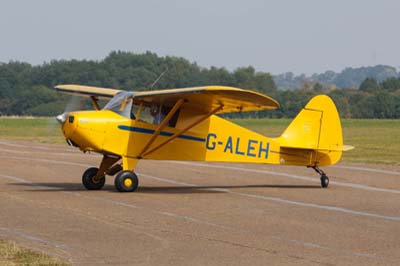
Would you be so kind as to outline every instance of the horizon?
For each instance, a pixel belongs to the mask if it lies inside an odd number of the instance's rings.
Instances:
[[[283,72],[279,73],[275,73],[260,71],[255,67],[251,65],[243,66],[239,66],[234,69],[229,69],[224,66],[203,66],[199,64],[195,61],[191,61],[188,59],[180,56],[174,55],[166,55],[162,56],[152,51],[147,51],[139,53],[134,52],[130,51],[120,51],[111,51],[105,56],[101,58],[96,59],[78,58],[72,58],[66,59],[62,58],[54,59],[40,63],[34,64],[33,63],[19,60],[14,60],[12,59],[7,62],[1,61],[0,60],[0,64],[6,64],[14,62],[23,63],[28,63],[33,67],[38,66],[42,66],[47,64],[51,64],[51,62],[56,61],[74,61],[72,60],[81,61],[87,61],[100,62],[107,58],[112,52],[117,52],[130,53],[140,55],[146,54],[148,52],[156,54],[159,58],[166,57],[175,57],[182,58],[188,60],[192,64],[197,64],[201,68],[205,68],[210,69],[211,67],[224,68],[231,72],[232,72],[239,68],[253,67],[256,72],[262,72],[271,74],[272,76],[276,76],[293,72],[294,76],[298,76],[305,75],[306,77],[310,77],[315,74],[322,74],[331,71],[336,72],[334,73],[339,74],[346,69],[350,69],[369,68],[380,66],[391,67],[397,70],[395,71],[400,73],[400,68],[392,65],[382,64],[371,65],[353,66],[347,66],[342,69],[337,71],[330,69],[325,70],[320,72],[310,73],[309,74],[305,73],[297,73],[290,71]]]

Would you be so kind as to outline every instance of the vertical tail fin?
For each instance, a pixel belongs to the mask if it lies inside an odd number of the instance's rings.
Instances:
[[[279,138],[280,145],[283,152],[302,154],[302,150],[303,152],[311,155],[307,163],[303,160],[297,160],[295,164],[306,164],[312,166],[332,165],[341,159],[342,151],[346,149],[343,145],[342,130],[339,116],[336,107],[331,98],[325,95],[318,95],[311,99],[295,118],[284,132]]]

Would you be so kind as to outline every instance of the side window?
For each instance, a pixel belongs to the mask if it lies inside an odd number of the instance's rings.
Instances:
[[[132,119],[135,119],[139,121],[144,122],[151,124],[153,123],[153,118],[150,113],[150,107],[144,104],[134,103],[132,106],[131,115]]]
[[[153,124],[161,124],[161,123],[164,119],[168,113],[168,112],[167,108],[166,108],[161,105],[152,105],[150,108],[150,113],[153,118]]]
[[[140,105],[134,104],[132,109],[132,113],[135,114],[136,118],[140,121],[145,122],[152,124],[160,124],[170,111],[170,108],[169,108],[165,106],[155,104],[148,106],[150,105],[143,104],[141,108]],[[170,120],[167,126],[171,127],[175,127],[178,117],[179,113],[179,109]]]

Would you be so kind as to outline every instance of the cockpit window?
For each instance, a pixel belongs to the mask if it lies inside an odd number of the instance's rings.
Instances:
[[[170,111],[169,107],[157,104],[153,104],[142,102],[134,101],[133,96],[133,92],[120,92],[113,97],[104,107],[103,110],[109,110],[128,118],[152,124],[161,124],[164,119]],[[167,126],[171,127],[175,127],[179,113],[179,109],[171,118],[168,122]]]
[[[155,104],[143,103],[138,106],[137,107],[134,103],[133,106],[133,112],[136,113],[136,118],[140,121],[148,123],[157,125],[162,123],[171,110],[169,107],[157,104]],[[169,127],[175,127],[176,125],[180,110],[179,110],[171,117],[166,125]]]
[[[109,110],[117,113],[125,117],[129,118],[134,119],[134,117],[131,117],[132,101],[133,92],[121,92],[117,94],[104,106],[103,110]]]

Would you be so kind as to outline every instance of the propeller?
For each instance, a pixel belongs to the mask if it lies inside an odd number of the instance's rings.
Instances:
[[[64,113],[68,113],[74,111],[79,110],[84,108],[83,98],[81,96],[73,95],[72,95],[69,100],[64,110]]]
[[[61,124],[63,124],[65,121],[67,117],[69,112],[73,112],[74,111],[83,109],[84,105],[81,97],[74,95],[72,95],[69,100],[65,108],[63,113],[56,116],[56,120]]]
[[[48,121],[47,128],[47,132],[49,136],[53,136],[57,134],[59,134],[59,125],[62,125],[65,121],[67,117],[69,112],[73,112],[74,111],[83,109],[84,105],[84,100],[80,97],[76,95],[71,95],[68,100],[64,110],[63,112],[55,117],[55,119],[49,119]]]

